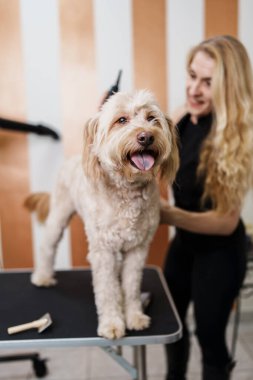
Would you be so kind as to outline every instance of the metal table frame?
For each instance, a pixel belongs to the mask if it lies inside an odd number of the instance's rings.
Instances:
[[[2,339],[0,333],[0,348],[25,348],[77,346],[97,346],[104,350],[107,354],[127,371],[134,380],[147,380],[146,365],[146,345],[151,344],[167,344],[172,343],[180,339],[182,335],[182,326],[171,296],[161,270],[157,267],[153,267],[149,266],[144,269],[144,280],[146,272],[156,276],[155,282],[160,281],[161,293],[164,292],[163,296],[167,299],[168,305],[170,305],[171,313],[177,327],[174,331],[167,332],[166,327],[161,326],[160,334],[147,333],[143,332],[132,334],[128,334],[123,338],[116,340],[107,340],[96,335],[89,337],[51,337],[50,334],[41,336],[36,332],[31,333],[33,338],[22,339],[22,333],[11,336],[5,335]],[[122,355],[122,345],[133,346],[133,363],[129,363]],[[3,271],[0,275],[0,281],[8,281],[9,275],[19,276],[19,274],[27,276],[30,272],[20,271]],[[74,276],[79,273],[79,276],[86,273],[90,275],[90,269],[76,269],[68,271],[58,271],[64,276],[70,274]],[[3,313],[0,305],[0,315]],[[0,295],[4,292],[1,288]],[[33,292],[37,289],[33,286]],[[45,307],[46,311],[52,312]],[[17,288],[17,293],[21,290]],[[150,318],[153,320],[152,313]],[[47,291],[54,288],[48,288]],[[148,308],[146,313],[149,314]],[[10,313],[7,309],[5,312]],[[156,296],[156,303],[158,300]],[[52,324],[52,330],[54,328]],[[153,295],[151,290],[152,297]]]

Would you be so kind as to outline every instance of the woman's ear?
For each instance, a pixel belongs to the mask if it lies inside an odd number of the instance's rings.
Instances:
[[[98,116],[94,118],[89,119],[86,124],[84,128],[83,141],[83,158],[82,160],[83,164],[83,168],[86,176],[94,180],[100,179],[102,172],[101,167],[97,156],[94,152],[94,147],[95,137],[97,133],[99,122]]]
[[[176,127],[168,117],[166,117],[166,122],[167,122],[170,133],[171,149],[170,155],[169,155],[167,160],[161,165],[161,174],[160,176],[161,180],[165,180],[167,182],[172,183],[175,178],[179,165],[179,161],[178,142],[178,137]]]

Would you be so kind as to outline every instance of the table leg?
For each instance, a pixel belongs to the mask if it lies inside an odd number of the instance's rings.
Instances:
[[[138,346],[133,346],[134,350],[134,364],[137,370],[137,380],[147,380],[146,360],[146,347],[145,345],[142,345]]]
[[[122,355],[122,350],[121,346],[120,349],[116,348],[116,349],[111,346],[105,346],[107,347],[102,347],[100,348],[104,351],[114,360],[132,376],[130,377],[134,380],[138,380],[138,375],[136,366],[131,365]]]

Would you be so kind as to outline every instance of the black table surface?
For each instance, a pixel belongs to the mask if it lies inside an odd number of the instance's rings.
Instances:
[[[80,269],[57,271],[56,275],[58,282],[55,287],[45,288],[39,288],[32,285],[30,281],[31,272],[24,271],[4,272],[0,273],[0,347],[35,346],[42,345],[46,346],[83,345],[107,346],[112,345],[137,345],[167,343],[171,343],[179,339],[182,334],[181,324],[160,269],[156,267],[145,267],[142,284],[142,291],[151,293],[151,301],[145,312],[152,318],[150,327],[142,331],[126,331],[126,336],[121,339],[112,341],[97,336],[97,318],[92,285],[91,271],[87,269]],[[54,323],[41,333],[34,329],[8,336],[7,328],[13,326],[29,322],[37,319],[49,312]]]

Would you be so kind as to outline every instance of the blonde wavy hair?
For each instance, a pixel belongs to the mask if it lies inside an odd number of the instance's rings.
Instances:
[[[218,212],[225,213],[241,205],[247,192],[253,183],[253,81],[251,64],[245,48],[236,38],[229,36],[218,36],[202,42],[190,51],[187,61],[188,69],[197,52],[201,51],[210,56],[216,62],[212,82],[213,124],[209,135],[202,147],[198,169],[198,177],[205,177],[204,190],[202,200],[203,204],[207,199],[211,199],[214,207]]]

